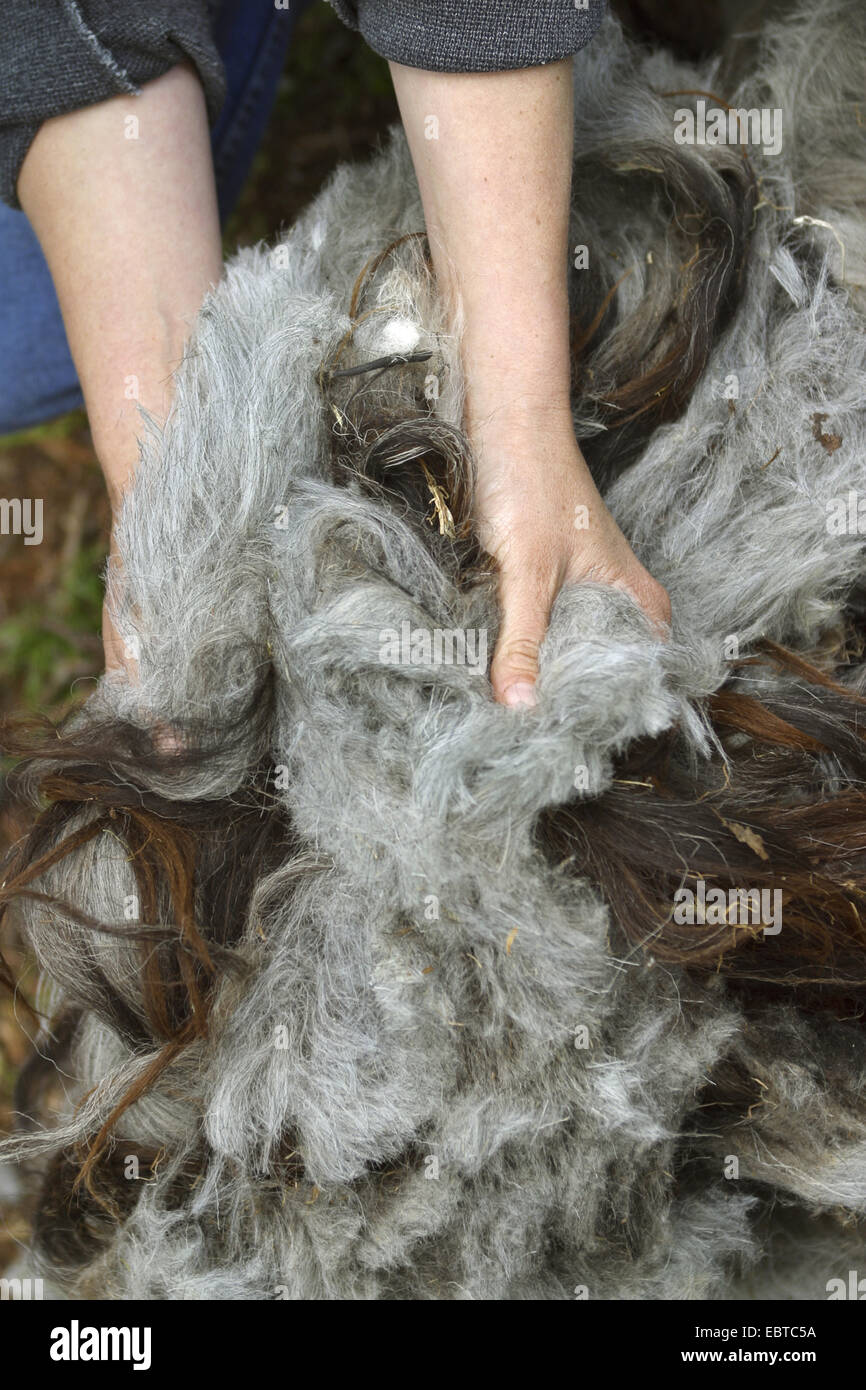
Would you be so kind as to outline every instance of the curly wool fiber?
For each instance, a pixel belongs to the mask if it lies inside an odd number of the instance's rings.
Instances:
[[[380,486],[334,468],[334,454],[353,450],[356,406],[392,425],[424,416],[445,454],[462,406],[457,334],[438,301],[417,237],[424,217],[402,132],[366,166],[341,168],[278,248],[241,251],[201,311],[165,431],[151,430],[119,530],[126,580],[113,591],[119,628],[137,644],[139,684],[103,679],[80,723],[209,729],[206,757],[139,767],[139,786],[183,814],[210,804],[231,820],[268,768],[264,815],[291,826],[265,859],[249,859],[250,891],[218,935],[197,907],[209,964],[188,929],[183,948],[189,982],[213,980],[206,1028],[189,1028],[150,1086],[113,1121],[116,1097],[146,1076],[165,1041],[142,1002],[141,939],[91,931],[83,916],[117,924],[141,890],[126,847],[105,829],[41,874],[35,887],[74,905],[82,920],[38,900],[20,906],[53,1005],[72,1009],[62,1057],[69,1095],[55,1126],[10,1139],[6,1152],[39,1159],[59,1191],[65,1154],[110,1122],[117,1152],[141,1156],[141,1177],[121,1216],[101,1211],[101,1243],[77,1258],[49,1204],[36,1227],[46,1271],[72,1296],[123,1298],[481,1299],[819,1297],[861,1251],[866,1198],[866,1042],[860,1025],[789,997],[766,1002],[623,945],[598,885],[546,857],[535,836],[540,815],[575,799],[575,769],[589,820],[627,748],[676,728],[695,769],[720,750],[704,701],[723,687],[794,701],[791,672],[728,667],[731,636],[746,655],[764,638],[809,655],[841,625],[864,572],[862,538],[828,530],[828,505],[866,485],[866,339],[862,316],[866,132],[851,114],[866,55],[865,16],[841,0],[823,0],[770,26],[733,105],[781,108],[786,124],[782,151],[674,144],[674,92],[712,89],[717,74],[630,47],[612,19],[577,62],[573,240],[589,246],[591,271],[574,270],[570,290],[579,351],[574,420],[615,515],[642,561],[672,595],[673,639],[659,642],[626,595],[589,583],[562,591],[542,653],[538,708],[522,715],[493,704],[482,665],[382,661],[382,632],[484,631],[492,651],[497,621],[493,581],[463,582],[458,549],[390,486],[415,446],[385,445]],[[693,296],[682,296],[682,246],[706,234]],[[409,353],[418,360],[340,378],[333,372]],[[70,824],[86,831],[97,811],[83,799]],[[741,1086],[742,1108],[712,1102]],[[839,446],[821,444],[817,414]]]

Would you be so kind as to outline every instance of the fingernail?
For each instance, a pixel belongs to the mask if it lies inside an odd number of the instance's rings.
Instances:
[[[534,684],[524,681],[518,681],[507,688],[504,693],[504,702],[510,706],[520,706],[533,707],[538,703]]]

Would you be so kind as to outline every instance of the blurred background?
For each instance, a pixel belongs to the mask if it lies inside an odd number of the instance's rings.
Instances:
[[[102,570],[107,552],[109,510],[84,411],[77,411],[16,435],[0,436],[0,498],[43,498],[44,538],[40,545],[24,545],[22,536],[0,535],[0,717],[23,713],[44,713],[56,721],[86,699],[102,670],[101,618]],[[299,19],[265,138],[242,196],[224,231],[224,254],[275,235],[293,222],[339,162],[367,157],[390,123],[399,119],[387,64],[339,21],[327,4],[314,5]],[[26,1020],[5,990],[0,995],[0,1135],[13,1129],[12,1101],[15,1075],[31,1051]],[[0,1168],[0,1272],[13,1261],[28,1231],[12,1170]],[[5,786],[9,768],[0,761],[0,856],[25,828]],[[7,933],[0,947],[24,980],[33,982]]]

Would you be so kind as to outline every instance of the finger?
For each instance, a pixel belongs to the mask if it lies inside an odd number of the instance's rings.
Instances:
[[[506,571],[501,575],[499,588],[502,622],[491,667],[491,680],[495,698],[503,704],[533,706],[537,701],[535,688],[538,672],[538,651],[547,629],[552,598],[524,572],[516,575]]]

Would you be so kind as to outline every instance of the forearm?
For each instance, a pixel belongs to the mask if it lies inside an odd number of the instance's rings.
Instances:
[[[81,384],[97,451],[115,507],[138,459],[137,437],[142,431],[139,404],[162,420],[170,404],[172,374],[206,291],[221,275],[222,255],[205,105],[199,81],[191,69],[181,65],[145,86],[140,97],[122,96],[51,119],[42,125],[23,163],[18,185],[19,199],[38,236],[54,280],[71,351]],[[138,139],[126,139],[128,116],[138,119]]]
[[[569,196],[572,153],[572,65],[570,59],[540,67],[496,73],[443,74],[390,65],[419,183],[437,276],[445,293],[459,292],[464,318],[462,349],[467,391],[466,424],[480,426],[494,417],[543,406],[546,418],[568,419],[570,384],[567,284]],[[436,116],[438,138],[426,138],[430,116]]]
[[[495,697],[507,704],[534,704],[539,651],[555,598],[564,583],[589,579],[626,589],[658,627],[670,619],[668,596],[638,562],[599,494],[576,439],[572,423],[568,294],[568,242],[573,134],[572,63],[567,59],[542,66],[492,73],[440,74],[392,64],[393,78],[418,179],[440,293],[460,307],[461,350],[466,388],[464,420],[475,464],[474,520],[480,541],[498,563],[501,620],[490,674]]]

